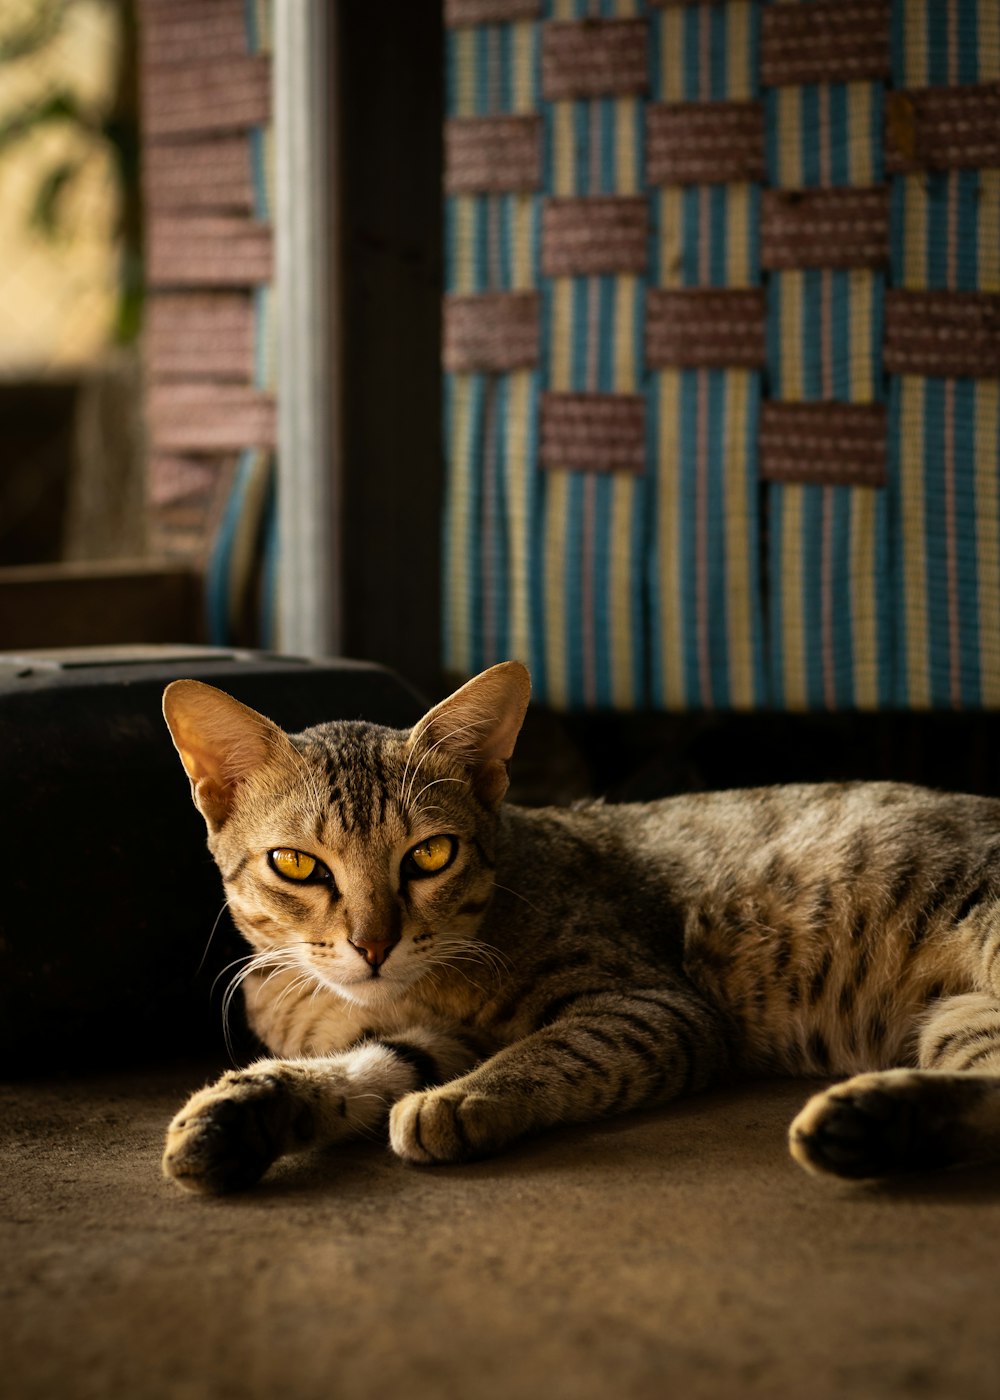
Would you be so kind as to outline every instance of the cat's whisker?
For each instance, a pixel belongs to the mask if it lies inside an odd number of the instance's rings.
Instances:
[[[409,808],[414,784],[418,773],[424,762],[439,748],[458,735],[464,734],[472,730],[482,732],[485,724],[482,720],[468,722],[456,727],[441,737],[436,742],[425,749],[410,778],[408,790],[401,790],[401,804],[405,810]],[[414,748],[422,739],[422,731],[414,740]]]
[[[384,1127],[382,1122],[371,1124],[359,1124],[359,1134],[370,1141],[384,1142]],[[352,1097],[355,1102],[363,1100],[374,1100],[382,1106],[387,1116],[393,1102],[383,1094],[369,1091],[356,1093]]]
[[[409,810],[414,818],[428,819],[433,814],[438,814],[439,818],[447,818],[446,808],[437,803],[424,801],[425,794],[432,788],[441,783],[457,784],[463,788],[468,788],[468,782],[462,779],[445,777],[433,780],[424,785],[411,801]]]
[[[483,987],[466,973],[458,964],[464,961],[468,962],[473,960],[460,958],[446,959],[442,957],[438,965],[442,973],[446,970],[450,973],[458,976],[470,986],[481,991]],[[429,975],[435,970],[431,967],[428,971]]]
[[[475,986],[482,988],[483,983],[474,981],[459,965],[463,963],[479,968],[487,974],[491,981],[502,982],[503,978],[501,970],[491,964],[484,962],[474,957],[458,955],[447,958],[444,965],[457,973]]]
[[[508,972],[514,972],[514,962],[502,950],[478,937],[473,940],[476,949],[493,958]]]
[[[201,973],[208,955],[211,944],[223,915],[228,907],[228,898],[223,903],[215,919],[195,973],[196,978]]]
[[[475,940],[454,938],[449,938],[441,949],[441,957],[452,957],[463,956],[480,960],[495,965],[501,961],[490,947],[478,944]]]
[[[242,982],[242,977],[238,975],[230,984],[223,998],[221,1013],[224,1038],[227,1052],[232,1063],[236,1062],[235,1052],[230,1031],[230,1010],[233,999]]]
[[[445,809],[441,804],[435,803],[425,803],[420,800],[421,793],[412,805],[411,812],[415,815],[424,815],[430,812],[444,813]]]
[[[438,964],[435,959],[433,952],[427,953],[427,961],[419,968],[419,977],[421,981],[429,981],[433,987],[437,988],[440,984],[442,979],[440,970]]]
[[[231,968],[244,964],[251,964],[257,955],[251,952],[231,961],[222,968],[213,980],[209,993],[214,994],[216,988],[219,982]]]
[[[320,788],[317,774],[302,752],[293,744],[292,749],[305,776],[306,788],[313,800],[315,810],[312,815],[320,816],[325,814],[328,804],[327,798]]]
[[[316,979],[310,972],[303,970],[299,976],[291,981],[280,993],[273,1004],[276,1010],[290,994],[295,993],[308,986],[316,983]]]
[[[512,888],[502,884],[498,881],[494,880],[492,885],[495,889],[503,891],[511,895],[520,900],[535,912],[540,914],[541,912],[535,904],[525,896]]]
[[[423,727],[419,726],[414,735],[406,761],[400,787],[400,804],[403,811],[409,807],[413,784],[420,769],[429,756],[452,735],[445,736],[426,748],[422,748],[424,734]],[[418,751],[421,755],[410,776],[410,763]],[[456,735],[470,726],[463,726],[453,731]],[[409,787],[406,786],[409,775]]]
[[[272,1003],[274,1010],[277,1010],[288,998],[292,994],[297,992],[304,987],[308,985],[310,979],[303,977],[294,980],[285,986]]]
[[[468,787],[468,780],[454,777],[441,777],[427,782],[411,800],[411,806],[416,807],[420,802],[424,794],[434,787],[440,784],[449,783],[456,784],[464,787]]]
[[[307,940],[299,940],[293,943],[288,943],[266,955],[267,962],[262,961],[261,967],[270,964],[273,970],[268,974],[267,981],[283,968],[293,969],[302,966],[293,950],[302,947],[309,946]]]
[[[230,1012],[234,998],[247,979],[254,973],[272,967],[267,977],[257,990],[257,996],[273,975],[280,970],[286,956],[283,949],[251,953],[245,961],[244,965],[232,978],[223,997],[221,1012],[225,1045],[231,1061],[235,1062],[235,1056],[230,1029]]]
[[[251,974],[260,969],[260,964],[256,959],[252,959],[249,963],[238,971],[232,978],[227,986],[223,999],[223,1013],[226,1014],[234,996]]]
[[[415,740],[408,749],[400,782],[399,796],[398,800],[401,809],[403,805],[403,799],[405,791],[410,764],[417,751],[418,740]]]
[[[266,967],[270,969],[260,988],[256,989],[258,996],[263,987],[285,966],[289,965],[288,956],[284,950],[269,950],[251,953],[244,959],[238,959],[231,962],[223,972],[242,962],[243,966],[235,973],[228,985],[223,997],[222,1015],[228,1043],[228,1018],[233,999],[246,980],[254,973],[263,971]]]
[[[292,969],[295,965],[291,957],[283,952],[279,955],[274,956],[265,961],[255,962],[253,966],[247,968],[242,976],[242,981],[252,973],[266,973],[258,990],[263,990],[281,972]]]
[[[503,983],[513,970],[510,961],[494,947],[479,940],[462,938],[452,936],[446,938],[441,949],[431,955],[436,964],[445,967],[453,967],[458,971],[457,963],[478,964],[485,968],[494,981]]]

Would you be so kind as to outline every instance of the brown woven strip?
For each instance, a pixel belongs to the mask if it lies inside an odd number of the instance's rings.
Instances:
[[[761,406],[758,440],[760,477],[764,481],[795,482],[826,485],[854,485],[883,486],[886,479],[886,414],[884,406],[824,402],[804,404],[764,401]]]
[[[542,248],[542,272],[548,276],[596,275],[606,273],[643,272],[647,266],[648,208],[646,199],[633,197],[588,197],[572,199],[555,198],[546,200],[543,209]]]
[[[251,296],[238,292],[156,294],[149,299],[144,340],[147,366],[152,379],[207,379],[248,383],[252,381],[254,369],[254,314]]]
[[[646,177],[649,184],[692,183],[716,183],[763,180],[765,172],[764,117],[760,102],[742,102],[697,102],[649,104],[646,114]]]
[[[885,138],[886,169],[891,173],[912,172],[926,169],[981,168],[1000,166],[1000,82],[983,84],[891,92],[886,97]]]
[[[270,57],[254,55],[221,62],[200,62],[178,67],[149,66],[144,72],[142,88],[144,133],[147,140],[153,140],[221,131],[234,131],[266,123],[270,117]]]
[[[759,368],[764,366],[766,357],[765,327],[766,313],[764,293],[758,290],[700,289],[684,290],[650,289],[646,294],[645,346],[647,363],[652,367],[731,368]]]
[[[768,269],[815,267],[881,267],[888,261],[889,212],[888,190],[884,187],[820,189],[804,191],[764,190],[761,196],[761,264]]]
[[[148,458],[147,491],[150,508],[150,547],[155,553],[197,559],[206,552],[215,534],[235,473],[237,462],[236,454],[199,456],[152,455]]]
[[[144,154],[144,194],[147,208],[156,213],[167,211],[201,211],[249,213],[253,206],[253,193],[249,139],[245,134],[204,140],[149,145]]]
[[[766,86],[855,81],[887,77],[890,72],[890,0],[813,0],[809,5],[787,4],[764,6],[761,12],[760,53],[760,82]]]
[[[537,293],[497,292],[478,295],[449,295],[444,299],[443,334],[443,362],[446,370],[457,372],[500,372],[537,365],[539,357],[539,330],[540,298]]]
[[[247,34],[244,13],[244,0],[213,0],[207,5],[204,0],[174,0],[170,3],[154,3],[144,0],[138,7],[141,19],[139,30],[143,64],[161,66],[244,57],[248,51]]]
[[[276,416],[273,396],[245,386],[197,384],[153,384],[148,396],[148,422],[152,452],[162,453],[211,453],[253,447],[274,447],[276,439]]]
[[[219,469],[217,458],[170,455],[155,455],[148,458],[147,487],[149,505],[156,509],[190,502],[197,498],[206,498],[213,493]]]
[[[645,466],[644,399],[638,395],[544,393],[541,399],[539,460],[543,468],[583,471],[643,473]]]
[[[542,29],[542,92],[545,100],[556,100],[644,93],[649,87],[647,47],[648,25],[646,21],[633,19],[613,20],[588,19],[575,22],[549,22]]]
[[[541,152],[542,126],[540,117],[530,115],[449,119],[445,124],[444,140],[445,156],[444,190],[450,194],[466,192],[534,190],[541,185]]]
[[[449,26],[475,25],[536,18],[541,14],[541,0],[444,0],[444,23]]]
[[[1000,377],[1000,293],[890,290],[886,294],[885,305],[884,366],[889,373],[940,377]]]
[[[147,278],[151,289],[211,286],[246,287],[270,280],[272,273],[272,240],[269,228],[261,223],[234,217],[160,216],[149,221],[147,255]]]

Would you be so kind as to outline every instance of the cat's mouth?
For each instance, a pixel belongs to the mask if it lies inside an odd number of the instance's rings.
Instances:
[[[331,989],[350,1000],[359,999],[366,1002],[371,996],[380,1000],[398,994],[412,979],[393,971],[386,971],[384,965],[358,967],[341,975],[331,976],[329,972],[319,972],[319,980]]]

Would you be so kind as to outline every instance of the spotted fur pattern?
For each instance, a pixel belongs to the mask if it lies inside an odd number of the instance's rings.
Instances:
[[[358,723],[326,723],[292,738],[212,687],[181,681],[168,689],[164,707],[224,880],[229,907],[252,950],[238,976],[252,1026],[272,1055],[196,1093],[168,1128],[165,1173],[191,1191],[220,1192],[250,1185],[283,1153],[387,1129],[393,1150],[411,1163],[456,1162],[498,1151],[525,1133],[667,1101],[738,1073],[850,1076],[811,1099],[791,1127],[791,1154],[811,1172],[867,1177],[1000,1155],[1000,802],[891,784],[795,786],[686,796],[641,805],[529,810],[503,803],[507,766],[528,700],[527,675],[517,663],[505,663],[470,682],[406,733]],[[300,885],[280,877],[267,857],[276,847],[305,852],[329,878]],[[448,867],[418,879],[408,853],[439,834],[454,838]]]

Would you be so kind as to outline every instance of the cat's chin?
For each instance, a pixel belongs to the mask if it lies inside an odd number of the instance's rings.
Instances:
[[[386,1005],[402,996],[411,984],[409,979],[392,979],[385,975],[377,977],[364,977],[352,982],[345,982],[322,979],[324,985],[344,1000],[356,1006],[369,1007],[378,1007]]]

